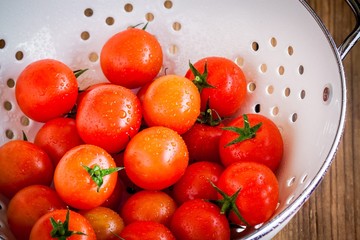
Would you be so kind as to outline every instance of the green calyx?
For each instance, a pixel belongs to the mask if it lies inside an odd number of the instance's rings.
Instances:
[[[66,218],[64,222],[59,221],[55,221],[55,219],[51,217],[50,220],[51,224],[53,228],[51,232],[50,231],[50,235],[52,238],[56,238],[60,240],[65,240],[69,237],[73,235],[86,235],[85,233],[77,231],[70,231],[69,228],[69,223],[70,213],[68,208],[67,211]]]
[[[216,88],[216,87],[208,83],[207,80],[208,72],[207,67],[207,63],[205,62],[204,68],[204,72],[202,73],[199,72],[190,61],[189,63],[189,67],[195,78],[191,81],[195,84],[199,91],[201,93],[204,88]]]
[[[258,131],[262,124],[263,123],[259,123],[256,125],[251,127],[247,116],[246,114],[243,115],[244,123],[244,127],[242,128],[232,126],[228,127],[223,127],[222,129],[234,132],[238,134],[239,136],[225,145],[225,147],[244,141],[248,139],[254,138],[256,136],[256,132]]]
[[[197,122],[202,124],[206,124],[210,126],[216,126],[220,124],[222,120],[222,119],[216,110],[210,108],[209,103],[209,98],[206,104],[206,108],[205,111],[200,113],[199,117],[197,118]],[[214,116],[215,113],[215,118]]]
[[[118,167],[106,169],[101,169],[100,166],[96,165],[92,168],[84,165],[83,166],[85,169],[90,175],[92,179],[97,185],[97,192],[99,192],[101,185],[102,187],[103,181],[103,177],[105,176],[121,170],[124,168],[122,167]]]
[[[82,75],[82,74],[88,70],[89,69],[81,69],[73,71],[74,74],[76,78],[77,78]]]
[[[243,222],[246,226],[250,226],[249,225],[245,219],[242,216],[236,204],[236,200],[241,190],[241,188],[238,189],[234,194],[230,196],[228,195],[214,184],[212,181],[209,181],[210,183],[214,188],[223,198],[218,200],[215,200],[215,202],[220,208],[220,213],[226,215],[227,217],[232,210],[242,223]]]

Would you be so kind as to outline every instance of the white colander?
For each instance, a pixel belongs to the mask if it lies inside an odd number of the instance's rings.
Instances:
[[[346,104],[346,88],[342,60],[359,37],[359,25],[338,49],[333,40],[321,21],[304,1],[292,0],[228,0],[224,1],[212,0],[109,0],[105,1],[97,0],[78,1],[64,0],[11,0],[0,1],[0,145],[10,140],[22,138],[22,130],[26,133],[31,142],[41,124],[28,119],[21,111],[16,102],[14,92],[17,77],[27,64],[42,58],[54,58],[62,61],[75,69],[90,68],[81,78],[80,87],[85,87],[93,83],[106,81],[99,64],[99,58],[101,47],[110,36],[130,26],[150,21],[146,30],[157,36],[164,50],[163,72],[185,75],[189,60],[193,62],[203,57],[214,55],[226,57],[232,59],[244,70],[248,83],[248,100],[241,112],[258,112],[271,118],[279,127],[283,136],[285,145],[284,159],[277,174],[280,184],[280,200],[274,218],[244,235],[234,236],[252,239],[273,237],[291,218],[300,208],[321,181],[335,155],[344,127]],[[6,222],[6,199],[0,198],[0,239],[13,239]],[[355,0],[347,0],[355,14],[359,19],[359,3]]]

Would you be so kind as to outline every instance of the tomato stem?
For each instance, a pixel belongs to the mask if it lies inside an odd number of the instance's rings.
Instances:
[[[60,240],[65,240],[69,237],[76,234],[77,235],[86,235],[85,233],[77,231],[70,231],[69,228],[69,222],[70,214],[69,209],[67,209],[66,218],[64,222],[59,221],[61,220],[55,221],[56,220],[52,217],[51,216],[50,221],[53,228],[51,232],[50,231],[50,235],[52,238],[56,238]]]
[[[227,215],[231,212],[229,211],[233,211],[235,214],[240,220],[242,222],[247,226],[249,226],[249,225],[245,219],[242,216],[236,204],[236,200],[241,190],[241,188],[238,189],[234,194],[230,196],[223,191],[219,188],[211,181],[209,181],[210,183],[215,189],[223,198],[221,199],[215,200],[215,203],[221,208],[220,213],[229,216]]]
[[[73,71],[74,74],[76,78],[77,78],[82,75],[82,74],[88,70],[89,69],[81,69]]]
[[[206,108],[204,112],[201,112],[199,117],[197,118],[197,122],[201,123],[202,124],[206,124],[210,126],[216,126],[220,124],[222,120],[222,119],[215,109],[211,109],[209,105],[210,99],[208,99],[206,104]],[[216,117],[216,119],[214,119],[213,113],[215,113]]]
[[[204,72],[202,73],[201,74],[189,60],[189,65],[190,69],[193,74],[195,78],[191,81],[195,84],[199,91],[201,93],[204,88],[216,88],[216,87],[208,83],[207,80],[208,73],[207,66],[207,62],[205,62],[204,68]]]
[[[261,122],[256,125],[252,127],[251,127],[249,122],[248,117],[245,113],[243,116],[244,122],[244,127],[242,128],[237,127],[233,126],[228,127],[224,127],[221,129],[231,131],[237,133],[239,136],[225,145],[224,147],[227,147],[234,144],[244,141],[248,139],[254,138],[256,136],[256,132],[258,131],[262,124]]]
[[[125,168],[123,167],[118,167],[105,169],[101,169],[100,166],[96,165],[95,164],[93,168],[87,167],[89,166],[82,165],[90,175],[92,179],[97,185],[97,192],[99,192],[101,185],[102,187],[103,181],[103,177],[105,176],[121,170]]]

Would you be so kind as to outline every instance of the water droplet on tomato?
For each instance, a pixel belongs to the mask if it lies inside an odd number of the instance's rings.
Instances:
[[[119,116],[120,118],[124,118],[128,115],[127,114],[125,111],[121,110],[119,112]]]

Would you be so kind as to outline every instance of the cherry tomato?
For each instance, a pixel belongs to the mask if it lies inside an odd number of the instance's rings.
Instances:
[[[89,91],[83,96],[78,108],[76,118],[76,124],[79,134],[85,143],[96,145],[101,147],[110,153],[114,153],[119,152],[124,149],[130,138],[134,136],[139,131],[142,118],[140,101],[132,91],[121,86],[110,84],[100,84]]]
[[[182,204],[186,201],[198,198],[202,199],[213,200],[217,200],[217,192],[212,186],[209,181],[213,182],[215,185],[218,180],[221,174],[224,169],[222,165],[212,162],[202,161],[204,162],[197,162],[190,164],[186,170],[184,175],[173,186],[172,195],[178,204]]]
[[[104,207],[97,207],[87,210],[81,210],[79,213],[87,219],[93,228],[95,232],[97,240],[113,240],[120,239],[116,235],[120,234],[124,227],[124,223],[122,218],[114,211],[108,208]]]
[[[161,223],[167,226],[177,206],[174,200],[166,193],[161,191],[156,191],[144,190],[136,193],[129,198],[124,204],[121,211],[121,215],[123,218],[126,225],[133,222],[138,221],[153,221]]]
[[[283,157],[283,140],[280,132],[276,124],[266,117],[260,114],[246,114],[238,117],[232,120],[227,126],[228,128],[223,132],[219,142],[219,150],[222,163],[227,166],[235,162],[241,162],[252,161],[264,164],[274,171],[276,171]]]
[[[43,215],[54,210],[59,209],[66,209],[66,205],[60,198],[57,194],[55,190],[47,186],[41,185],[32,185],[22,189],[15,194],[8,204],[8,208],[6,213],[9,227],[12,232],[18,240],[28,240],[30,235],[31,230],[36,221]]]
[[[128,226],[127,224],[121,233],[120,232],[120,237],[127,240],[153,240],[157,239],[166,240],[175,240],[175,238],[169,229],[161,223],[149,221],[138,221],[131,223]]]
[[[13,140],[6,143],[0,147],[0,193],[9,198],[13,197],[17,192],[23,188],[34,184],[49,185],[51,184],[53,176],[54,168],[50,159],[46,152],[33,143],[22,140]]]
[[[231,196],[240,189],[237,198],[235,199],[235,203],[239,211],[242,218],[246,221],[248,225],[253,226],[265,222],[273,215],[279,200],[279,187],[277,179],[272,170],[265,165],[254,162],[238,162],[233,164],[232,164],[226,168],[220,177],[217,183],[217,187],[229,196]],[[230,220],[238,224],[244,224],[244,222],[235,215],[232,210],[230,213]],[[219,193],[219,199],[223,198]]]
[[[188,148],[190,161],[194,162],[205,161],[221,163],[219,151],[219,141],[221,136],[223,132],[222,128],[223,124],[215,126],[210,126],[206,124],[199,123],[195,123],[189,130],[182,135],[183,138]]]
[[[170,228],[176,239],[184,239],[191,240],[195,239],[218,240],[230,240],[230,230],[229,223],[225,215],[220,213],[220,209],[214,204],[209,202],[202,199],[193,199],[195,200],[190,200],[182,204],[175,212],[171,221]]]
[[[64,154],[70,149],[83,143],[77,131],[75,120],[70,118],[56,118],[47,122],[40,128],[35,137],[34,143],[42,148],[48,154],[51,159],[54,166],[56,166],[59,161]]]
[[[221,117],[228,117],[233,115],[240,109],[246,98],[246,78],[241,68],[232,61],[223,57],[212,56],[201,59],[194,64],[193,65],[198,74],[194,74],[191,68],[186,72],[185,76],[192,81],[198,86],[201,93],[201,111],[205,110],[208,100],[210,108],[216,110]]]
[[[148,126],[164,126],[172,129],[176,131],[180,134],[182,134],[189,130],[196,120],[200,113],[200,95],[195,85],[190,81],[183,77],[175,75],[165,75],[154,80],[148,87],[143,100],[143,113],[145,121]]]
[[[124,197],[126,194],[126,190],[124,185],[121,180],[119,176],[114,189],[112,193],[101,205],[102,207],[106,207],[117,211],[120,205],[124,201]],[[125,171],[119,171],[118,174],[123,172]]]
[[[22,111],[30,118],[36,121],[45,122],[51,119],[65,115],[72,109],[75,104],[78,93],[78,85],[77,80],[72,70],[68,66],[61,62],[53,59],[42,59],[34,62],[30,64],[22,71],[17,80],[15,91],[17,103]]]
[[[36,222],[33,227],[31,231],[29,240],[51,240],[58,239],[81,240],[96,240],[96,236],[94,230],[89,222],[85,217],[78,213],[71,210],[59,209],[45,214],[40,218]],[[55,229],[53,228],[58,229],[54,232],[51,232]],[[55,228],[52,224],[56,224]]]
[[[66,153],[59,162],[55,170],[54,177],[54,186],[60,197],[69,205],[78,209],[90,209],[101,205],[112,193],[115,187],[118,178],[116,165],[112,157],[103,149],[94,145],[84,144],[73,148]]]
[[[155,36],[142,29],[131,28],[120,32],[111,37],[104,45],[101,51],[100,58],[100,62],[101,68],[104,74],[110,82],[132,89],[139,87],[154,79],[161,69],[163,61],[163,55],[161,46]]]
[[[159,126],[147,128],[141,131],[131,139],[124,152],[124,164],[125,170],[130,180],[143,189],[152,190],[162,190],[174,184],[183,175],[188,164],[188,151],[185,143],[179,134],[169,128]]]

